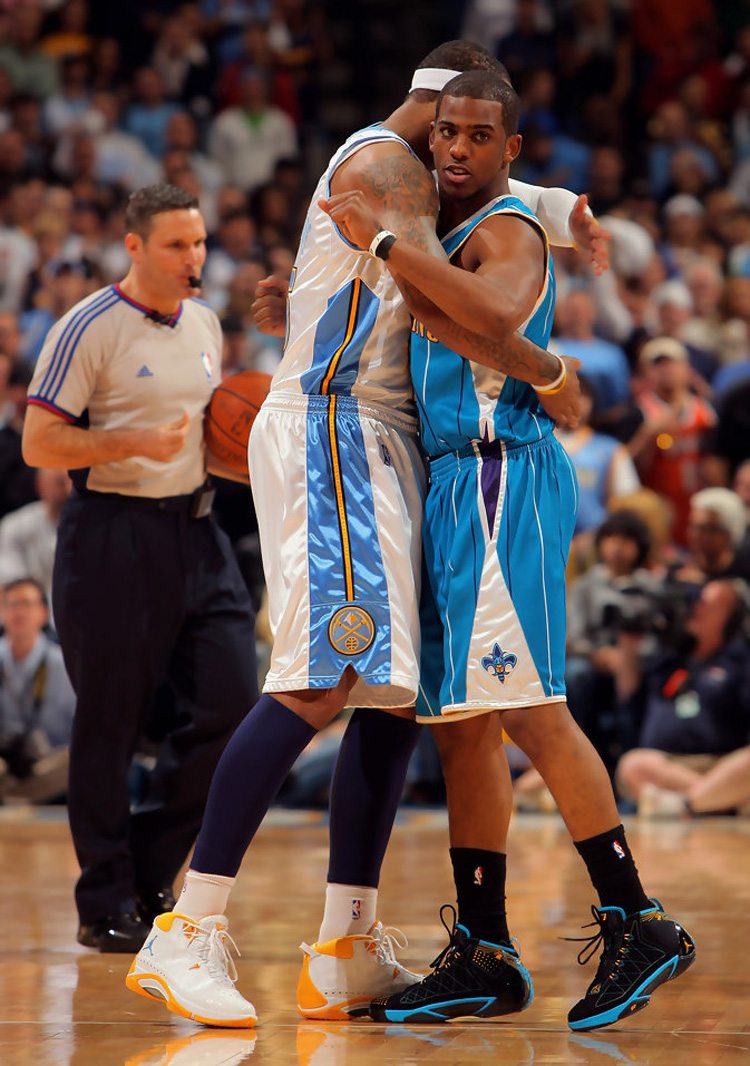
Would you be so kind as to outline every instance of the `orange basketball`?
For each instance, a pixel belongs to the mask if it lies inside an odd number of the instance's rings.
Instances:
[[[247,447],[252,424],[269,391],[272,378],[269,374],[253,370],[249,370],[228,377],[214,391],[204,417],[204,439],[207,448],[219,461],[243,475],[247,475]]]

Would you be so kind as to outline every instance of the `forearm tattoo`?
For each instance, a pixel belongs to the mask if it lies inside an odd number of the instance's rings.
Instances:
[[[435,244],[440,247],[436,235],[431,243],[424,224],[425,215],[437,219],[438,199],[436,187],[432,177],[421,163],[413,157],[403,154],[388,157],[375,165],[367,166],[361,174],[360,185],[377,213],[379,203],[384,215],[398,216],[398,236],[423,251],[435,252]]]
[[[411,313],[442,343],[464,357],[523,381],[532,380],[536,383],[552,382],[560,375],[560,366],[557,357],[516,332],[499,341],[476,333],[456,323],[410,283],[399,276],[397,282]]]

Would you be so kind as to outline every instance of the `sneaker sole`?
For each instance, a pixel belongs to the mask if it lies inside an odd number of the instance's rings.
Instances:
[[[180,1004],[174,997],[166,981],[157,974],[147,973],[134,973],[132,967],[125,979],[126,986],[132,992],[159,1003],[175,1014],[190,1020],[207,1026],[225,1028],[252,1028],[256,1026],[257,1019],[253,1017],[235,1018],[210,1018],[191,1011]],[[147,981],[155,983],[160,991],[150,988],[143,983]]]
[[[370,998],[358,998],[336,1004],[327,1004],[317,1007],[307,1007],[297,1003],[297,1011],[303,1017],[310,1020],[337,1021],[345,1022],[357,1017],[361,1017],[369,1015]]]
[[[626,1002],[612,1009],[589,1017],[568,1022],[569,1028],[575,1031],[587,1031],[608,1026],[634,1014],[648,1006],[652,994],[659,986],[678,977],[688,969],[695,959],[695,953],[688,957],[675,956],[666,962],[633,993]]]
[[[468,1020],[483,1021],[514,1013],[519,1013],[531,1004],[531,996],[521,1005],[502,1005],[495,997],[476,997],[459,1000],[449,1000],[409,1010],[400,1010],[389,1008],[377,1008],[370,1010],[370,1015],[374,1021],[396,1023],[421,1023],[425,1024],[446,1023]]]

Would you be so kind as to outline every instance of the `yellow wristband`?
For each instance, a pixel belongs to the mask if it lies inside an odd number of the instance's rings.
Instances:
[[[554,395],[560,392],[565,387],[567,379],[567,367],[563,359],[559,355],[554,355],[559,361],[561,368],[560,373],[556,379],[547,386],[533,386],[536,392],[541,395],[548,396]]]

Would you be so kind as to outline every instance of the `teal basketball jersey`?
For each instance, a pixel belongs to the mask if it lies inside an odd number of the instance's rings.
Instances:
[[[532,443],[550,435],[555,425],[544,411],[532,386],[465,359],[444,345],[427,331],[423,324],[413,320],[410,344],[411,373],[420,421],[423,447],[429,456],[434,457],[463,449],[473,441],[499,441],[515,445]],[[547,235],[531,210],[519,199],[506,195],[493,200],[443,238],[442,245],[451,260],[481,222],[492,215],[507,214],[521,216],[539,231],[544,241],[545,281],[535,306],[520,332],[541,347],[546,348],[551,329],[555,297],[555,282]]]

